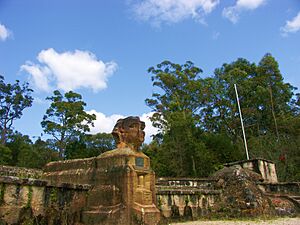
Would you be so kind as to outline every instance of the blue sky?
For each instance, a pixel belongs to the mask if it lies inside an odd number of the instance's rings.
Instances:
[[[97,119],[93,132],[110,132],[116,120],[122,116],[137,115],[146,120],[151,110],[145,105],[144,100],[152,95],[153,90],[150,77],[147,73],[148,68],[166,60],[181,64],[189,59],[203,70],[203,77],[212,76],[214,69],[242,57],[252,62],[258,63],[265,53],[269,52],[278,60],[285,81],[300,88],[300,0],[146,0],[115,0],[111,1],[97,0],[0,0],[0,74],[4,75],[7,82],[13,82],[17,79],[28,82],[34,90],[34,103],[32,107],[24,111],[24,116],[13,124],[15,128],[24,134],[36,137],[42,133],[40,123],[49,103],[45,99],[55,88],[64,91],[72,90],[81,94],[87,105],[86,110],[96,113]],[[154,130],[147,121],[146,133],[148,137]]]

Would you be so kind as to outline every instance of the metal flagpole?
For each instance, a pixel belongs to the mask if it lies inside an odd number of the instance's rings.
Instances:
[[[247,160],[249,160],[249,156],[248,151],[246,137],[244,128],[242,114],[240,106],[238,93],[236,84],[234,84],[234,85],[236,96],[238,106],[239,112],[241,123],[243,135],[245,148],[246,152]]]

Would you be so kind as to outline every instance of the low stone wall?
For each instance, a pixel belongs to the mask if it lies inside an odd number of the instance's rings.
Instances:
[[[215,203],[220,198],[222,191],[216,188],[216,180],[208,179],[180,178],[157,178],[156,188],[157,204],[163,216],[167,218],[177,218],[184,217],[187,219],[197,218],[209,214]]]
[[[96,179],[95,170],[97,167],[97,157],[93,157],[91,158],[79,159],[59,161],[51,162],[47,164],[44,168],[42,178],[54,184],[58,183],[65,182],[76,184],[91,184]]]
[[[74,224],[80,222],[80,214],[86,203],[86,194],[90,187],[89,185],[78,185],[63,183],[59,185],[55,186],[50,185],[47,181],[29,178],[21,178],[9,176],[2,176],[0,179],[0,224],[47,224],[51,225],[58,224]]]
[[[281,182],[279,183],[258,183],[260,189],[267,193],[279,194],[283,194],[296,195],[300,196],[300,182]]]
[[[23,178],[33,178],[38,179],[42,177],[43,171],[42,170],[25,168],[24,167],[20,167],[6,166],[0,165],[0,176],[13,176]]]

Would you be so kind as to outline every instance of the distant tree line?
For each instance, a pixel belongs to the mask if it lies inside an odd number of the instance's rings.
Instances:
[[[80,94],[70,91],[63,95],[57,90],[54,91],[52,96],[45,98],[51,102],[50,106],[46,111],[41,123],[43,129],[45,134],[49,135],[50,139],[44,140],[39,136],[34,143],[28,135],[24,135],[13,129],[13,122],[17,119],[21,118],[23,111],[27,108],[31,107],[33,100],[32,94],[33,90],[29,88],[28,83],[21,84],[18,80],[13,84],[5,83],[3,76],[0,76],[0,98],[1,104],[0,113],[1,117],[0,124],[1,135],[0,154],[0,164],[5,165],[18,166],[34,168],[41,168],[47,163],[51,161],[70,159],[91,157],[96,156],[108,150],[115,148],[114,140],[111,134],[102,133],[94,134],[87,134],[90,129],[89,125],[93,126],[93,121],[96,117],[85,112],[84,108],[86,104],[83,100]]]
[[[284,81],[278,63],[271,54],[266,54],[258,64],[252,63],[245,59],[240,58],[229,64],[224,64],[219,68],[215,69],[213,77],[201,77],[202,70],[189,61],[182,65],[176,64],[166,60],[154,67],[149,68],[148,72],[151,76],[155,91],[150,98],[146,99],[146,104],[155,112],[151,119],[155,127],[159,128],[160,132],[156,135],[151,143],[144,146],[144,150],[152,159],[152,166],[159,176],[186,176],[205,177],[221,167],[224,163],[246,159],[241,126],[234,87],[237,84],[247,138],[250,158],[260,157],[271,160],[276,163],[280,180],[300,180],[300,136],[299,95],[293,92],[297,89]]]
[[[154,136],[152,143],[142,145],[142,150],[151,157],[152,167],[158,176],[204,177],[223,167],[223,163],[246,159],[234,87],[237,84],[247,138],[250,158],[260,157],[275,161],[279,177],[283,181],[300,180],[300,95],[295,93],[296,89],[290,84],[284,82],[278,63],[271,54],[266,54],[258,64],[252,63],[245,59],[240,58],[229,64],[224,64],[219,68],[215,69],[213,76],[201,76],[202,70],[189,61],[182,65],[166,61],[148,69],[155,90],[150,98],[146,99],[146,104],[155,112],[151,118],[153,125],[159,129],[159,133]],[[93,135],[88,133],[96,117],[86,113],[84,109],[86,105],[80,94],[71,91],[63,94],[56,89],[48,99],[51,103],[41,122],[44,133],[50,138],[43,140],[40,136],[33,142],[28,135],[24,135],[13,129],[13,122],[21,117],[24,109],[31,107],[33,100],[32,91],[27,83],[21,84],[18,80],[13,84],[6,83],[3,76],[0,76],[0,117],[1,142],[0,147],[0,164],[37,168],[41,168],[48,162],[56,160],[82,158],[96,156],[108,150],[115,148],[115,144],[111,134],[100,133]]]

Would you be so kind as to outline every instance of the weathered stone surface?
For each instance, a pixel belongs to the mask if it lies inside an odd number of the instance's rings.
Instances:
[[[254,159],[246,160],[235,162],[224,164],[228,167],[236,165],[237,166],[241,166],[242,168],[250,170],[257,173],[261,175],[263,180],[266,182],[271,183],[278,183],[278,180],[275,165],[272,161],[260,158],[256,158]]]
[[[25,168],[21,167],[17,167],[7,166],[0,165],[0,177],[3,176],[12,176],[22,178],[32,178],[39,179],[41,176],[43,172],[42,170]]]
[[[150,167],[150,158],[138,150],[144,139],[144,130],[145,124],[136,117],[129,117],[118,121],[112,132],[117,142],[118,148],[104,153],[97,157],[78,160],[70,160],[59,162],[55,162],[47,164],[44,171],[43,178],[49,181],[51,185],[56,186],[60,183],[90,184],[92,187],[88,194],[86,206],[82,214],[82,222],[89,225],[96,224],[121,224],[128,225],[139,224],[139,222],[150,225],[157,224],[160,218],[160,213],[156,206],[155,185],[155,176]]]
[[[83,159],[54,162],[47,164],[41,179],[31,179],[35,177],[40,177],[40,171],[15,168],[0,167],[0,224],[44,224],[55,225],[59,224],[94,225],[98,224],[107,225],[115,224],[122,225],[156,225],[162,216],[189,220],[216,213],[228,217],[269,215],[275,212],[280,215],[293,215],[295,208],[293,202],[298,204],[300,200],[300,183],[292,183],[288,184],[278,183],[274,162],[262,159],[255,159],[227,164],[225,168],[217,172],[210,179],[188,178],[160,178],[155,185],[155,174],[151,169],[149,157],[138,150],[144,139],[144,130],[145,124],[136,117],[130,117],[119,120],[113,130],[113,134],[118,144],[118,148],[104,153],[97,157]]]
[[[199,218],[206,215],[210,213],[210,209],[214,207],[214,205],[219,199],[222,193],[221,189],[217,188],[216,184],[217,180],[213,179],[187,178],[157,178],[156,188],[157,204],[162,214],[165,218],[178,219],[186,219]]]
[[[144,142],[145,132],[143,131],[145,127],[145,123],[142,121],[140,121],[139,117],[138,117],[131,116],[123,119],[119,119],[113,129],[112,134],[114,137],[116,141],[119,150],[126,147],[129,147],[137,151],[140,146]]]
[[[247,217],[263,215],[273,215],[275,212],[272,204],[268,197],[260,190],[256,184],[256,182],[262,180],[262,176],[250,170],[241,168],[240,166],[233,166],[231,167],[227,167],[215,173],[212,177],[216,179],[222,180],[223,185],[223,195],[220,201],[215,205],[214,210],[218,213],[224,216],[233,217],[247,216]]]
[[[86,204],[86,194],[90,186],[86,185],[64,184],[58,184],[55,187],[51,185],[46,181],[33,179],[21,178],[9,176],[10,177],[0,177],[0,224],[47,224],[51,225],[58,224],[75,224],[80,222],[80,214]]]

